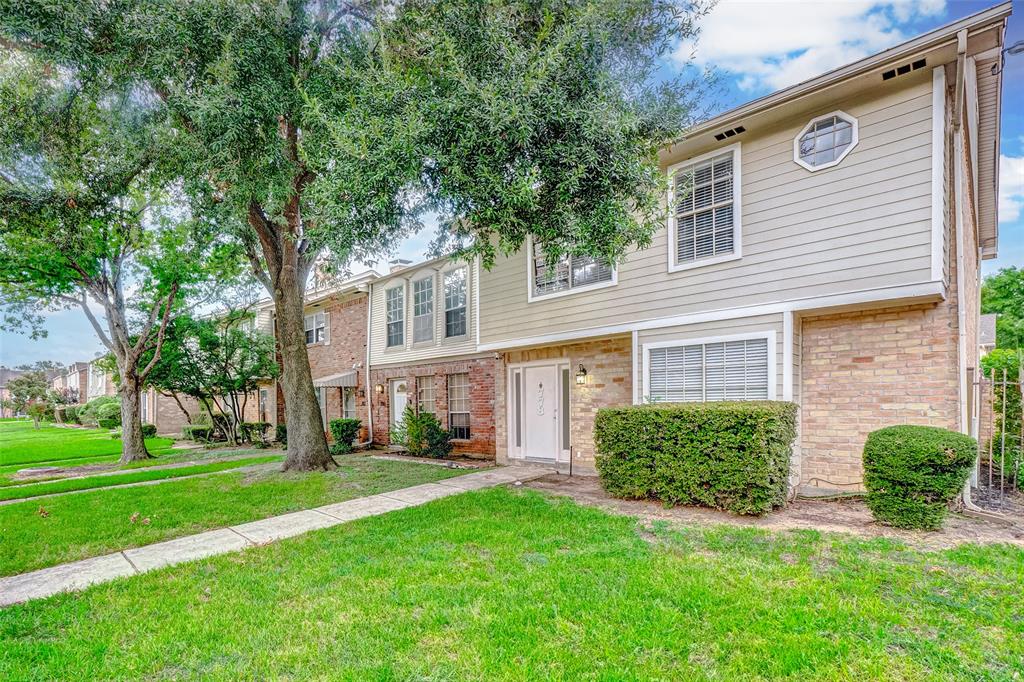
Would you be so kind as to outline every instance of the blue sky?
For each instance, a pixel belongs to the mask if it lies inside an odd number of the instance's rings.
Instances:
[[[665,70],[678,70],[691,55],[699,66],[716,66],[722,77],[723,90],[715,103],[716,113],[887,48],[926,31],[996,4],[991,2],[932,0],[835,0],[831,1],[723,0],[702,23],[702,34],[696,45],[684,45],[664,63]],[[985,275],[1012,264],[1024,267],[1024,55],[1008,57],[1005,69],[1001,135],[1000,258],[984,262]],[[0,364],[11,366],[48,358],[66,363],[90,359],[103,349],[80,309],[52,313],[47,318],[48,338],[34,342],[24,336],[0,332]],[[414,260],[422,258],[433,235],[429,229],[405,242],[397,255]],[[1024,39],[1024,2],[1015,2],[1007,36],[1007,45]],[[383,261],[376,269],[387,270]]]

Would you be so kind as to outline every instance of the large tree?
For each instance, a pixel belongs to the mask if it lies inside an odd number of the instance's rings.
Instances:
[[[112,352],[123,380],[119,387],[123,427],[122,462],[148,458],[141,427],[139,391],[154,363],[140,364],[141,355],[152,348],[158,353],[171,311],[182,292],[197,277],[196,256],[206,252],[206,241],[166,203],[168,186],[160,168],[173,133],[162,110],[137,91],[100,88],[85,73],[56,65],[34,51],[14,50],[0,57],[0,299],[6,328],[28,329],[41,334],[41,310],[77,307],[83,311],[103,344]]]
[[[310,372],[303,328],[304,289],[313,263],[326,252],[340,265],[377,259],[417,224],[418,208],[438,209],[452,250],[481,254],[489,266],[496,250],[513,251],[534,234],[552,260],[567,252],[619,258],[631,244],[646,244],[661,219],[658,203],[663,185],[656,163],[656,147],[685,123],[691,93],[680,80],[654,82],[660,56],[696,30],[693,20],[703,7],[658,0],[398,0],[255,0],[251,2],[167,0],[42,0],[18,3],[0,17],[0,33],[18,45],[40,50],[61,64],[131,82],[160,98],[175,120],[196,210],[224,216],[224,225],[242,225],[236,236],[246,248],[253,272],[272,295],[283,365],[282,381],[289,440],[286,468],[332,467]]]

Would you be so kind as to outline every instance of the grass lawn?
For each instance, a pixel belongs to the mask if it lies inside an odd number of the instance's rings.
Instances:
[[[45,463],[65,465],[70,460],[115,461],[121,453],[121,440],[111,438],[109,430],[101,429],[67,428],[44,423],[39,430],[34,429],[32,421],[0,421],[0,471]],[[174,442],[168,438],[152,438],[145,441],[151,453],[157,453],[168,450]]]
[[[186,466],[169,469],[150,470],[143,468],[121,474],[70,478],[13,487],[0,487],[0,500],[22,499],[42,495],[97,488],[140,482],[167,479],[221,471],[283,460],[285,455],[266,455]]]
[[[0,575],[9,575],[138,546],[188,534],[451,477],[466,472],[418,463],[386,461],[354,456],[336,457],[342,465],[332,472],[282,473],[278,471],[226,473],[210,477],[167,482],[152,486],[99,490],[0,506]]]
[[[754,529],[674,530],[664,526],[638,527],[637,521],[536,494],[499,489],[461,495],[250,550],[172,568],[0,611],[0,679],[84,679],[609,680],[868,679],[943,680],[1011,679],[1024,670],[1024,552],[1019,548],[966,546],[946,552],[920,552],[883,540],[866,541],[805,531],[777,535]]]

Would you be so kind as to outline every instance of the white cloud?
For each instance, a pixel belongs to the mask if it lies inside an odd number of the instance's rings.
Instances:
[[[850,0],[831,2],[811,2],[797,0],[722,0],[701,24],[701,34],[697,45],[682,45],[675,55],[684,62],[694,53],[698,66],[712,65],[736,75],[739,87],[751,91],[782,88],[807,79],[891,46],[909,38],[901,26],[918,17],[938,15],[945,9],[945,0]]]
[[[1001,154],[1000,164],[999,222],[1003,224],[1016,222],[1020,217],[1024,208],[1024,157],[1012,157]]]

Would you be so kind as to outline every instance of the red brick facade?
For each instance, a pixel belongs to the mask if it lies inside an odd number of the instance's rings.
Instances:
[[[409,404],[415,404],[419,379],[428,376],[434,378],[435,414],[445,428],[449,426],[448,376],[455,374],[468,374],[470,385],[470,440],[454,440],[456,453],[475,454],[493,457],[495,453],[495,381],[501,370],[501,361],[490,356],[386,368],[373,368],[371,372],[371,407],[373,411],[374,442],[383,445],[390,444],[389,432],[391,419],[389,381],[395,379],[406,379],[408,386]],[[378,393],[377,385],[383,389]]]

